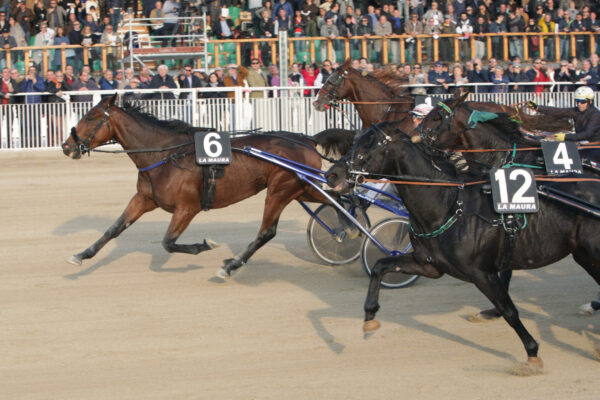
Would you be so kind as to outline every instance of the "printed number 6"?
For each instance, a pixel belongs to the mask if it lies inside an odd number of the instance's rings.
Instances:
[[[213,132],[205,136],[203,143],[204,150],[207,155],[212,158],[217,157],[221,155],[223,149],[221,144],[218,140],[221,138],[219,134]],[[211,151],[214,147],[215,151]]]

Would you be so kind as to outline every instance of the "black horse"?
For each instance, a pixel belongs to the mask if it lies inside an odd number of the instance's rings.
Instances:
[[[525,165],[538,171],[544,171],[541,148],[538,140],[523,135],[520,129],[521,126],[515,118],[504,113],[482,113],[480,109],[473,108],[473,103],[465,102],[468,93],[443,103],[438,103],[416,130],[411,133],[413,142],[422,142],[440,151],[448,151],[451,158],[457,167],[461,166],[460,162],[464,159],[471,170],[479,170],[487,173],[490,168],[504,166],[508,164]],[[488,309],[470,317],[473,322],[501,317],[500,311],[494,309]],[[499,275],[507,290],[511,277],[511,270],[506,270]],[[591,313],[590,306],[586,305],[585,312]],[[548,122],[553,121],[551,116],[547,116]]]
[[[412,230],[411,239],[414,253],[380,259],[373,268],[365,308],[365,332],[377,330],[380,324],[374,319],[378,308],[379,284],[386,273],[406,273],[438,278],[446,274],[474,284],[494,305],[522,340],[528,356],[526,366],[534,371],[541,371],[542,363],[538,355],[538,345],[520,321],[518,312],[507,291],[499,280],[498,272],[503,269],[532,269],[548,265],[570,255],[600,284],[600,222],[593,218],[545,199],[540,199],[540,212],[528,215],[526,227],[518,233],[509,257],[505,256],[509,234],[503,227],[503,217],[494,211],[490,195],[482,193],[482,184],[448,187],[434,186],[432,182],[460,181],[471,176],[457,173],[453,165],[437,152],[422,144],[414,144],[406,134],[394,132],[384,123],[372,128],[359,137],[351,151],[327,172],[328,184],[333,187],[349,177],[350,168],[359,172],[378,170],[386,174],[406,175],[428,183],[421,185],[395,185],[409,212]],[[592,202],[600,202],[600,191],[596,183],[564,184],[564,190]]]

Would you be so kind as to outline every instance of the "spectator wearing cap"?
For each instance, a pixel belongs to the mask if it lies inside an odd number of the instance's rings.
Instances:
[[[1,30],[0,39],[0,49],[7,50],[12,48],[17,47],[17,43],[14,37],[10,35],[10,30],[8,26],[6,26]],[[0,68],[6,67],[6,57],[7,51],[0,51]]]
[[[245,67],[241,67],[235,64],[229,64],[227,67],[227,72],[223,79],[223,86],[228,87],[243,87],[245,78],[248,72],[248,71]],[[227,92],[227,97],[231,98],[235,98],[235,92],[231,91],[232,92]]]
[[[433,64],[433,68],[428,72],[428,82],[431,84],[437,85],[429,89],[431,94],[443,94],[448,93],[448,83],[452,83],[452,80],[446,71],[443,71],[443,66],[441,62],[438,61]]]
[[[407,51],[407,62],[412,63],[415,61],[416,43],[416,36],[424,34],[424,27],[423,23],[419,19],[417,13],[413,12],[411,15],[410,20],[406,23],[405,32],[406,34],[412,36],[406,39],[405,39]]]
[[[440,54],[440,59],[446,61],[450,61],[454,59],[454,39],[451,37],[444,37],[440,39],[440,44],[439,48]],[[444,21],[441,27],[441,34],[455,34],[457,25],[453,20],[451,14],[445,14]]]
[[[508,78],[510,83],[528,82],[529,80],[526,75],[522,68],[522,64],[518,62],[514,62],[506,73],[507,78]],[[520,93],[528,91],[528,87],[524,85],[511,85],[508,91],[515,92],[520,92]]]
[[[149,85],[149,88],[156,89],[173,89],[177,88],[177,87],[173,79],[168,73],[168,67],[163,64],[158,66],[158,74],[153,76]],[[152,99],[175,99],[173,92],[166,92],[157,92],[153,95]]]

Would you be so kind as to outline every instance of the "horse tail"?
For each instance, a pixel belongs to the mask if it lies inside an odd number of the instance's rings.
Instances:
[[[328,157],[334,157],[338,158],[347,153],[351,148],[353,144],[354,138],[357,132],[352,130],[334,128],[330,128],[320,132],[310,138],[311,140],[323,150],[319,150]]]

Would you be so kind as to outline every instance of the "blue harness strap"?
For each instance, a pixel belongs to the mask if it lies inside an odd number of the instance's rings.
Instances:
[[[166,163],[166,160],[162,160],[158,162],[149,166],[142,168],[138,168],[139,172],[145,172],[154,168],[162,165]]]

